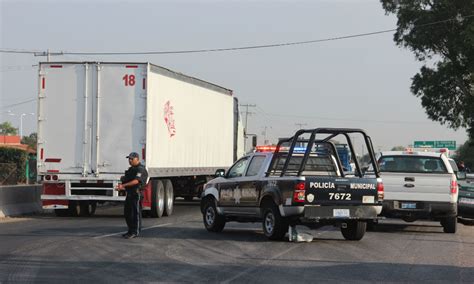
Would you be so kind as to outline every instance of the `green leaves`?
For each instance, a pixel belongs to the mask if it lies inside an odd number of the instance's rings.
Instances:
[[[25,180],[26,163],[27,157],[27,152],[23,150],[12,148],[0,147],[0,169],[2,169],[0,172],[0,184],[11,183],[7,181],[24,182]]]
[[[17,135],[17,129],[15,127],[14,128],[10,122],[4,122],[0,124],[0,134],[3,135]]]
[[[29,148],[36,150],[37,146],[37,133],[32,133],[28,136],[26,136],[22,137],[21,142],[21,144],[24,144],[29,146]]]
[[[470,137],[474,139],[474,15],[474,1],[470,0],[380,0],[387,14],[396,14],[398,19],[396,32],[393,39],[398,45],[412,50],[419,61],[429,60],[412,79],[411,91],[416,96],[421,98],[422,105],[425,109],[429,118],[454,129],[467,126]]]

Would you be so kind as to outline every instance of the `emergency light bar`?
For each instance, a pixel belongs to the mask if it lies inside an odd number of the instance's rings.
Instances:
[[[256,152],[275,152],[277,148],[277,146],[271,145],[262,145],[260,146],[256,146]],[[293,153],[305,153],[306,151],[306,147],[295,147]],[[280,147],[279,150],[280,152],[285,151],[289,151],[289,148],[291,147]]]

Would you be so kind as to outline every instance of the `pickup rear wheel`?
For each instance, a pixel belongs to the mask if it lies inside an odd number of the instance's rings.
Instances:
[[[448,217],[441,221],[441,225],[443,226],[443,231],[446,233],[456,233],[457,227],[457,217],[455,216],[453,217]]]
[[[274,203],[267,202],[263,209],[263,218],[262,225],[265,236],[272,240],[282,240],[288,230],[289,225],[287,220],[281,216],[278,208]]]
[[[225,222],[225,217],[222,215],[218,214],[215,203],[214,199],[208,199],[210,198],[206,199],[203,208],[203,221],[206,229],[211,232],[220,232],[224,229],[226,221]]]
[[[365,221],[362,221],[350,220],[346,222],[341,226],[341,232],[345,239],[348,240],[361,240],[366,232],[367,224]]]

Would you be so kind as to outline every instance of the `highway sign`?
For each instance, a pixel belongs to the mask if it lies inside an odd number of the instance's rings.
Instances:
[[[446,148],[450,150],[456,150],[456,141],[414,141],[414,148]]]

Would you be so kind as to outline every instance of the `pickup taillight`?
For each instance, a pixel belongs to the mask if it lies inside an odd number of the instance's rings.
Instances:
[[[458,185],[456,180],[451,180],[451,181],[450,189],[451,195],[453,195],[457,194],[458,189]]]
[[[377,179],[377,190],[378,200],[381,201],[384,199],[384,187],[383,183],[381,179]]]
[[[294,190],[293,197],[293,201],[299,203],[304,203],[305,201],[305,182],[299,182],[295,185]]]

